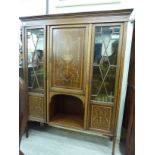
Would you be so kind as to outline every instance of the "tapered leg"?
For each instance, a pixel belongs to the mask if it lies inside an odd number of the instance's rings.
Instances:
[[[28,133],[29,128],[28,127],[28,122],[25,130],[26,134],[26,138],[28,138],[29,134]]]
[[[116,141],[116,137],[114,135],[113,140],[112,153],[112,155],[115,155],[115,149]]]
[[[44,123],[40,122],[40,127],[44,127],[46,125]]]
[[[110,141],[113,141],[113,137],[110,137]]]

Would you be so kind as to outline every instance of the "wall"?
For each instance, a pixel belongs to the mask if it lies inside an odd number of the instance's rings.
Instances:
[[[19,7],[19,16],[27,16],[38,15],[42,15],[46,14],[46,0],[20,0]]]
[[[108,4],[100,3],[92,5],[90,5],[89,3],[89,0],[84,2],[89,4],[89,5],[80,5],[80,1],[79,4],[79,6],[75,6],[74,3],[75,3],[74,0],[70,0],[72,1],[72,5],[64,6],[60,6],[59,3],[55,2],[58,0],[49,0],[49,14],[63,13],[80,12],[94,11],[105,10],[111,10],[127,8],[132,8],[134,4],[133,1],[134,0],[113,0],[115,2],[113,3]],[[111,2],[112,0],[93,0],[94,2],[94,3],[98,1],[104,1],[102,2],[107,1],[105,2],[109,1]]]
[[[24,16],[41,15],[46,14],[46,11],[48,11],[49,14],[66,13],[77,12],[97,11],[102,10],[112,10],[130,8],[134,8],[134,1],[132,0],[77,0],[79,1],[83,1],[89,5],[83,5],[75,6],[75,0],[66,0],[68,1],[72,1],[72,5],[66,6],[60,6],[58,2],[57,1],[59,0],[24,0],[20,0],[19,6],[20,6],[19,12],[19,16]],[[97,3],[97,1],[115,1],[115,3],[108,4],[100,3],[91,5],[89,3],[90,3],[90,1],[96,2]],[[48,3],[48,7],[47,7],[46,6],[46,2]],[[80,2],[79,3],[80,5]]]
[[[66,13],[77,12],[100,11],[98,10],[114,10],[121,9],[134,8],[134,1],[132,0],[119,0],[120,2],[108,4],[104,4],[88,5],[84,5],[74,6],[74,3],[71,4],[73,5],[65,6],[58,6],[58,2],[57,4],[56,0],[39,0],[41,1],[35,0],[21,0],[20,7],[20,12],[19,16],[23,16],[40,15],[46,14],[47,11],[50,14]],[[123,77],[122,86],[122,90],[121,97],[119,118],[118,123],[117,140],[120,140],[121,130],[122,123],[123,117],[124,107],[126,91],[128,74],[129,65],[130,55],[130,46],[127,45],[130,44],[130,40],[132,37],[132,26],[130,23],[128,26],[128,35],[125,58],[124,72]],[[48,7],[45,6],[48,4]],[[100,0],[95,0],[98,1]]]

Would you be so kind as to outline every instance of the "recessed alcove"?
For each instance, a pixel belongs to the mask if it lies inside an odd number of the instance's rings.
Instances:
[[[74,96],[61,94],[57,94],[59,95],[54,95],[51,99],[49,111],[50,118],[50,122],[63,126],[77,128],[83,128],[84,126],[84,110],[82,101],[78,98]]]

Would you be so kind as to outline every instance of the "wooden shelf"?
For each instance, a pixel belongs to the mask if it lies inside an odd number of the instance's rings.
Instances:
[[[68,127],[79,128],[84,128],[84,118],[80,116],[76,115],[72,115],[68,114],[59,113],[57,114],[56,115],[52,117],[51,122],[56,124]]]

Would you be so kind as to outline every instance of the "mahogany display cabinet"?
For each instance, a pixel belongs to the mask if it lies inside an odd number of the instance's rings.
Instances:
[[[29,113],[29,120],[45,123],[51,126],[92,134],[111,137],[114,141],[113,146],[113,153],[114,153],[120,101],[120,97],[123,73],[124,59],[126,43],[127,25],[132,9],[128,9],[124,10],[106,11],[93,12],[77,13],[61,14],[25,17],[20,17],[22,24],[22,38],[23,64],[24,78],[27,84],[28,91]]]

